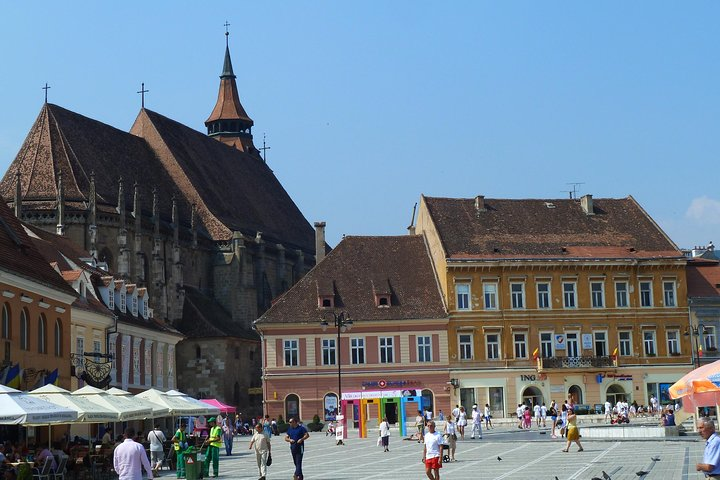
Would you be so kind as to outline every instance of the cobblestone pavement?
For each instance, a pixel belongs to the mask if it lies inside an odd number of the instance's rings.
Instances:
[[[577,452],[577,446],[573,445],[569,453],[561,452],[565,445],[560,439],[550,439],[548,435],[534,432],[491,431],[481,440],[458,441],[457,462],[443,464],[441,479],[514,479],[563,480],[603,478],[603,470],[614,480],[631,479],[655,479],[674,480],[699,479],[704,477],[695,471],[695,464],[701,460],[704,442],[696,437],[686,437],[673,441],[610,441],[586,440],[583,444],[585,452]],[[303,468],[306,480],[379,479],[426,480],[421,460],[422,445],[414,441],[401,440],[395,431],[390,440],[390,453],[385,453],[376,444],[376,438],[365,439],[349,438],[344,446],[335,446],[334,440],[323,433],[313,433],[307,443]],[[221,448],[220,477],[230,479],[255,479],[259,477],[253,452],[247,449],[250,437],[236,438],[233,456],[227,458]],[[291,480],[294,471],[288,445],[281,437],[273,437],[273,464],[268,471],[268,480],[280,479]],[[175,477],[174,472],[163,472],[164,477]],[[635,474],[641,471],[649,472],[642,477]]]

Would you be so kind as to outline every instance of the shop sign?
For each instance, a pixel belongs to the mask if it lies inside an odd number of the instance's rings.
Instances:
[[[582,334],[582,348],[585,349],[591,349],[593,348],[592,339],[592,334]]]
[[[560,350],[565,350],[566,348],[566,339],[564,334],[556,334],[554,337],[555,341],[555,345],[554,348]]]
[[[551,393],[564,393],[564,385],[551,385],[550,390]]]
[[[603,378],[613,379],[617,381],[632,381],[632,375],[628,374],[627,374],[606,373],[608,374],[598,374],[597,376],[598,382],[596,383],[601,383]]]
[[[536,381],[536,375],[520,375],[520,381],[523,382],[532,382]]]
[[[375,381],[364,381],[361,383],[362,387],[371,388],[396,388],[419,387],[422,385],[420,381],[414,380],[386,380],[382,379]]]

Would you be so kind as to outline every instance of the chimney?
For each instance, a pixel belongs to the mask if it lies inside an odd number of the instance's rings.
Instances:
[[[316,251],[316,264],[320,263],[324,259],[325,255],[325,232],[326,222],[315,222],[314,224],[316,231],[315,239]]]
[[[592,195],[588,194],[582,196],[580,200],[582,210],[583,210],[586,215],[594,215],[594,213]]]
[[[475,205],[476,213],[482,212],[486,211],[485,202],[485,198],[483,195],[479,195],[475,197]]]

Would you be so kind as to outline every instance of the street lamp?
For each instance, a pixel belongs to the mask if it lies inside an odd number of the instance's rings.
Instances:
[[[346,311],[342,311],[338,313],[332,312],[326,312],[332,315],[333,319],[333,325],[337,331],[337,358],[336,358],[338,369],[338,396],[337,413],[340,414],[341,410],[342,386],[341,356],[340,345],[340,335],[346,331],[351,330],[353,323]],[[320,323],[323,331],[326,331],[329,325],[329,322],[323,318]],[[337,440],[337,445],[344,445],[341,435],[341,438]],[[345,429],[346,421],[343,417],[343,436],[345,433]]]
[[[694,336],[694,343],[695,347],[694,351],[693,358],[695,364],[695,368],[700,368],[699,341],[699,336],[701,332],[704,335],[708,334],[709,330],[705,327],[703,323],[699,323],[695,326],[691,324],[684,332],[684,336]]]

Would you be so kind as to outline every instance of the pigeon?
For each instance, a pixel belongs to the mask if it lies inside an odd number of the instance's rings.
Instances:
[[[606,480],[611,480],[611,477],[604,471],[602,471],[603,479]]]
[[[661,460],[660,457],[651,457],[651,459],[653,462],[657,462]]]
[[[641,471],[643,470],[636,472],[636,475],[640,477],[647,475],[650,472],[645,471]]]
[[[502,459],[499,455],[497,458],[498,461],[501,461]]]

